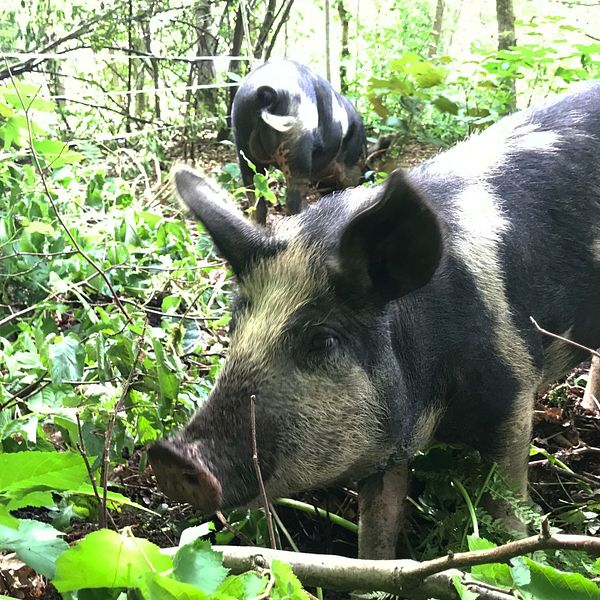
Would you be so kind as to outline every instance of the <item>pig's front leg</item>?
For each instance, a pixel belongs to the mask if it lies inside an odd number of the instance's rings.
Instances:
[[[299,214],[306,206],[306,198],[309,188],[309,181],[305,179],[292,178],[287,182],[288,188],[286,202],[288,211],[290,215]]]
[[[396,547],[397,541],[403,521],[408,484],[408,463],[398,463],[384,472],[373,475],[360,482],[358,489],[359,497],[359,558],[370,559],[396,559]]]

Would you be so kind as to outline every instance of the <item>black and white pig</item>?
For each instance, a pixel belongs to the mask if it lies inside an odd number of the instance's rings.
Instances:
[[[333,89],[330,83],[310,70],[307,66],[293,61],[273,60],[253,69],[243,80],[235,96],[232,108],[232,123],[242,177],[245,186],[252,190],[254,173],[247,163],[247,158],[254,163],[258,172],[265,174],[268,166],[275,165],[284,173],[287,185],[287,206],[289,214],[297,214],[303,209],[309,186],[321,184],[333,189],[342,189],[358,184],[363,171],[366,151],[366,139],[362,120],[351,102]],[[262,224],[266,218],[266,206],[264,198],[258,198],[256,220]]]
[[[584,351],[539,334],[529,316],[547,329],[593,348],[600,346],[600,83],[594,83],[532,110],[517,113],[405,174],[396,170],[383,185],[369,189],[356,188],[326,196],[299,215],[282,220],[270,234],[255,227],[198,175],[184,168],[175,175],[179,193],[205,227],[237,276],[239,291],[233,310],[229,354],[210,396],[183,431],[152,446],[149,456],[160,486],[174,499],[188,501],[204,513],[257,501],[258,489],[252,458],[250,396],[255,394],[258,453],[267,493],[272,498],[345,480],[359,480],[359,555],[374,558],[393,558],[411,456],[435,438],[469,443],[497,462],[516,491],[525,498],[534,393],[541,384],[555,380],[587,356]]]

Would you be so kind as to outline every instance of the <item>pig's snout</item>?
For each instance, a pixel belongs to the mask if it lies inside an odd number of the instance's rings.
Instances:
[[[218,510],[222,503],[222,489],[221,484],[217,478],[199,455],[197,444],[162,440],[153,444],[149,449],[149,458],[160,489],[173,500],[189,503],[204,514],[211,514]]]

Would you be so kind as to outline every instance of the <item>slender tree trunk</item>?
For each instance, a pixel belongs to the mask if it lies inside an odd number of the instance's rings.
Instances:
[[[144,41],[145,49],[148,54],[152,54],[152,41],[150,27],[150,19],[142,21],[142,29],[144,37]],[[159,66],[157,58],[150,58],[150,63],[148,67],[152,78],[154,88],[159,89]],[[154,111],[156,119],[160,119],[161,115],[160,98],[160,94],[156,93],[154,95]]]
[[[432,40],[429,47],[428,54],[429,58],[431,58],[437,53],[438,49],[442,26],[443,17],[445,6],[445,0],[437,0],[436,9],[432,34]]]
[[[326,46],[325,50],[326,56],[326,75],[328,80],[331,81],[331,60],[330,37],[330,7],[329,0],[325,0],[324,11],[325,9],[325,38]]]
[[[339,72],[340,76],[340,89],[343,95],[347,93],[348,88],[347,65],[350,57],[349,46],[349,28],[350,14],[345,8],[343,0],[337,0],[337,6],[342,28],[341,39],[341,55]]]
[[[287,3],[283,9],[278,25],[277,25],[269,43],[269,45],[265,54],[265,60],[269,60],[275,44],[277,38],[279,34],[285,23],[287,23],[294,1],[295,0],[287,0]]]
[[[268,35],[272,27],[276,17],[275,7],[276,9],[277,0],[269,0],[264,19],[257,38],[253,54],[255,58],[261,57],[267,41]]]
[[[496,0],[496,8],[498,27],[498,51],[506,50],[516,45],[515,18],[512,0]],[[516,92],[515,79],[512,77],[507,77],[503,82],[508,90],[509,94],[506,104],[506,111],[509,112],[516,108]]]
[[[132,49],[133,40],[132,42],[133,12],[133,0],[128,0],[128,28],[127,32],[128,38],[128,53],[131,58],[132,55]],[[133,75],[132,71],[133,67],[133,61],[130,57],[128,61],[127,83],[129,92],[132,92],[132,85]],[[128,116],[131,115],[131,111],[132,97],[130,93],[126,97],[126,111]],[[126,131],[131,133],[131,122],[128,117],[126,120]]]
[[[233,36],[230,51],[230,56],[238,56],[241,54],[243,41],[243,26],[241,9],[238,5],[235,15],[235,22]],[[237,88],[231,86],[228,90],[227,104],[226,127],[218,132],[217,139],[222,140],[228,138],[231,127],[231,112],[233,102]],[[230,61],[228,71],[231,73],[241,74],[242,70],[242,61]]]

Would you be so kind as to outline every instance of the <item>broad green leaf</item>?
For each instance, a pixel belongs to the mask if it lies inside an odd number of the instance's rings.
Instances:
[[[195,586],[207,594],[212,594],[227,577],[229,570],[223,567],[221,554],[212,550],[209,541],[196,540],[191,543],[179,548],[173,559],[174,577],[178,580]]]
[[[489,563],[491,564],[479,565],[471,567],[471,574],[474,578],[491,584],[510,588],[513,584],[511,573],[509,566],[501,563]],[[470,551],[483,550],[497,547],[496,544],[492,543],[484,538],[480,538],[475,536],[467,536],[468,545]]]
[[[14,529],[0,525],[0,549],[13,551],[25,563],[39,573],[49,578],[54,577],[57,559],[68,549],[68,544],[58,537],[63,534],[47,524],[32,520],[20,520],[18,529]]]
[[[277,560],[273,560],[271,566],[272,573],[275,578],[275,583],[270,597],[274,600],[309,600],[309,596],[303,588],[299,580],[293,572],[291,567],[287,564]]]
[[[80,341],[72,335],[66,335],[68,336],[55,338],[49,348],[49,356],[51,365],[50,372],[53,383],[59,384],[71,380],[80,380],[83,374],[84,360],[84,348]]]
[[[526,557],[522,557],[524,562],[529,567],[531,578],[529,583],[518,588],[531,594],[537,600],[600,600],[600,588],[594,583],[579,574],[574,573],[562,572],[550,566],[542,565]]]
[[[57,570],[53,583],[60,592],[70,591],[85,588],[117,587],[130,588],[139,587],[147,574],[164,572],[171,568],[172,564],[171,558],[163,554],[157,546],[146,540],[108,530],[101,530],[89,534],[75,545],[67,550],[56,562]]]
[[[0,527],[5,526],[13,529],[17,529],[19,524],[19,520],[11,515],[6,506],[0,503]]]
[[[46,452],[25,451],[21,452],[0,454],[0,491],[6,496],[17,498],[21,497],[30,490],[50,489],[58,491],[75,490],[88,480],[88,474],[84,463],[79,453],[69,452]]]
[[[598,558],[595,562],[592,569],[592,572],[596,574],[600,575],[600,558]]]
[[[6,506],[9,511],[17,510],[17,509],[28,506],[33,507],[39,507],[54,506],[55,504],[51,491],[34,491],[9,501]]]

